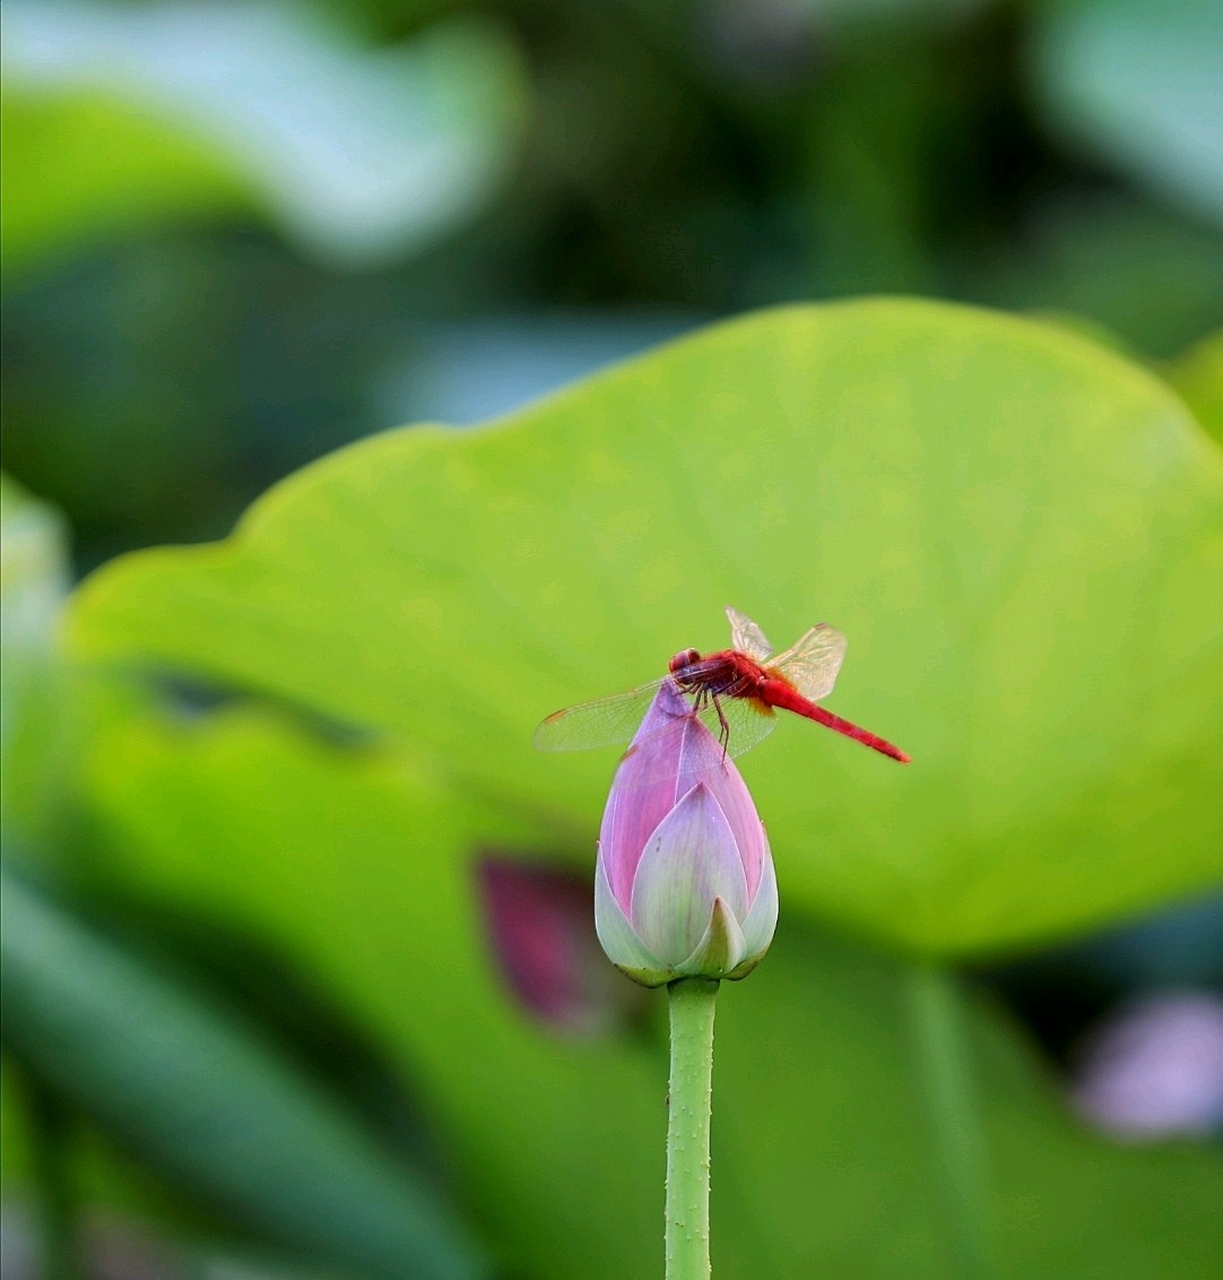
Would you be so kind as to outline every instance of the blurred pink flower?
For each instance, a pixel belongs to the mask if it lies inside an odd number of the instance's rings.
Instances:
[[[1146,996],[1123,1007],[1097,1030],[1085,1046],[1073,1098],[1079,1113],[1114,1135],[1133,1138],[1156,1138],[1176,1134],[1204,1134],[1223,1126],[1223,999],[1207,992],[1181,991]]]
[[[487,855],[478,863],[478,878],[486,924],[500,970],[522,1004],[547,1026],[564,1034],[579,1036],[608,1032],[628,1022],[640,1012],[643,994],[607,965],[591,920],[589,880],[564,869],[508,856]]]
[[[765,832],[744,781],[715,738],[693,714],[675,687],[666,681],[661,688],[616,775],[603,817],[596,870],[595,917],[599,940],[618,968],[645,986],[658,986],[681,977],[742,978],[761,960],[772,940],[779,910],[775,872]]]

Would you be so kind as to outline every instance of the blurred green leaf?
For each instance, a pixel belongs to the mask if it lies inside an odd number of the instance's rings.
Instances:
[[[613,756],[538,757],[528,748],[533,723],[550,709],[649,679],[681,645],[724,645],[723,604],[745,608],[782,644],[821,618],[845,630],[851,649],[832,707],[901,744],[916,760],[907,770],[803,722],[790,723],[744,765],[767,818],[788,900],[914,952],[954,954],[1030,945],[1192,890],[1223,877],[1220,756],[1212,748],[1223,707],[1223,601],[1217,588],[1223,457],[1161,383],[1114,355],[1058,329],[934,303],[876,301],[759,313],[664,348],[480,432],[413,429],[370,439],[307,469],[256,503],[232,540],[209,547],[147,552],[114,563],[87,582],[74,609],[76,650],[91,660],[187,669],[426,742],[478,786],[592,845]]]
[[[541,834],[456,789],[419,757],[391,752],[346,753],[294,736],[259,714],[233,709],[191,725],[131,720],[95,744],[92,791],[116,838],[115,882],[263,931],[339,993],[413,1067],[459,1160],[473,1206],[502,1250],[509,1272],[542,1280],[656,1275],[659,1262],[666,1053],[662,1037],[577,1043],[557,1038],[525,1014],[499,975],[479,907],[474,868],[481,848],[537,846]],[[947,1276],[945,1246],[903,1003],[905,966],[808,935],[789,912],[771,955],[747,983],[725,986],[720,1003],[715,1091],[713,1220],[716,1273],[730,1280],[805,1280],[813,1274],[893,1280]],[[1012,1027],[982,1006],[969,1011],[988,1122],[987,1136],[1005,1277],[1140,1280],[1163,1274],[1206,1280],[1223,1257],[1222,1174],[1211,1152],[1180,1145],[1134,1152],[1113,1147],[1072,1122]]]
[[[53,631],[70,582],[66,524],[57,509],[38,500],[5,475],[0,475],[0,805],[8,838],[19,837],[25,842],[39,842],[56,820],[55,808],[62,802],[61,773],[65,763],[66,726],[62,705],[62,678],[56,659]]]
[[[335,1107],[265,1049],[252,1034],[87,929],[28,886],[6,877],[3,896],[3,988],[6,1042],[43,1079],[175,1179],[249,1228],[322,1261],[363,1273],[391,1277],[465,1278],[486,1274],[477,1250],[434,1193],[406,1169],[391,1162]]]
[[[1201,423],[1214,438],[1223,444],[1223,328],[1197,343],[1176,360],[1166,365],[1163,370],[1164,375],[1194,412]]]
[[[54,1097],[64,1110],[65,1130],[57,1157],[77,1226],[119,1221],[181,1241],[190,1240],[221,1248],[252,1251],[250,1232],[236,1233],[231,1222],[226,1222],[159,1180],[156,1173],[102,1132],[83,1114],[55,1093]],[[3,1058],[3,1089],[0,1095],[0,1167],[6,1204],[24,1205],[41,1218],[45,1211],[43,1202],[54,1189],[48,1186],[46,1156],[37,1149],[46,1139],[38,1123],[36,1094],[44,1082],[34,1079],[27,1065],[4,1053]]]
[[[893,23],[910,29],[965,21],[975,13],[990,6],[997,0],[822,0],[818,13],[820,20],[835,27],[853,28],[860,25],[871,27]]]
[[[1037,7],[1032,60],[1034,85],[1053,126],[1135,177],[1218,224],[1223,224],[1223,8],[1214,0],[1055,0]]]
[[[66,523],[54,506],[38,500],[6,474],[0,474],[0,586],[4,607],[0,614],[0,641],[3,645],[3,671],[6,682],[2,724],[7,737],[9,720],[19,715],[25,698],[30,697],[44,667],[52,658],[54,622],[69,585]]]
[[[1047,326],[1062,327],[1078,337],[1086,339],[1099,346],[1103,347],[1128,360],[1138,361],[1138,355],[1122,337],[1095,318],[1075,312],[1051,308],[1037,308],[1028,313],[1029,317]]]
[[[18,82],[6,85],[3,97],[0,161],[5,269],[18,270],[72,246],[87,245],[124,230],[165,220],[240,211],[250,203],[223,152],[195,132],[104,90],[84,86],[56,93],[26,91]]]
[[[13,1065],[5,1055],[0,1061],[0,1175],[0,1180],[8,1194],[14,1187],[29,1181],[32,1162],[30,1127],[23,1099],[20,1095]]]
[[[779,1267],[777,1275],[905,1276],[949,1277],[956,1274],[935,1191],[940,1174],[925,1120],[904,1003],[911,975],[898,965],[801,932],[775,948],[747,987],[725,988],[719,1012],[715,1116],[736,1146],[735,1192],[748,1199],[764,1239],[787,1242],[796,1257]],[[1138,1280],[1169,1274],[1206,1280],[1223,1261],[1223,1227],[1214,1208],[1223,1189],[1223,1169],[1214,1151],[1171,1145],[1128,1152],[1089,1132],[1069,1115],[1047,1072],[1007,1019],[982,998],[969,1004],[969,1060],[983,1112],[988,1207],[996,1234],[1000,1276],[1043,1278],[1131,1277]]]
[[[654,1062],[606,1043],[574,1049],[537,1029],[504,986],[482,937],[483,917],[473,870],[477,850],[541,845],[541,831],[454,790],[425,758],[346,753],[269,729],[266,719],[235,709],[195,726],[118,725],[95,743],[93,794],[113,833],[118,882],[261,932],[345,999],[357,1018],[409,1062],[485,1221],[514,1268],[550,1276],[648,1274],[655,1262],[661,1151],[652,1123],[660,1114]],[[197,861],[204,846],[218,855],[205,868]],[[228,798],[213,805],[214,785]],[[649,1176],[638,1177],[647,1150]]]
[[[1139,351],[1151,356],[1171,357],[1223,320],[1223,274],[1217,267],[1223,256],[1223,236],[1211,228],[1194,225],[1137,200],[1108,196],[1089,199],[1073,194],[1047,204],[1030,221],[1020,253],[1000,261],[998,270],[970,283],[974,294],[1011,307],[1049,309],[1077,314],[1105,326]]]
[[[297,246],[330,266],[365,268],[393,261],[434,241],[481,206],[503,177],[526,117],[526,86],[516,49],[503,29],[471,18],[452,19],[398,47],[365,49],[324,9],[299,5],[245,7],[45,5],[15,0],[5,10],[5,65],[11,112],[6,140],[6,245],[18,264],[79,238],[93,239],[133,223],[259,209]]]
[[[936,272],[925,232],[936,172],[931,160],[951,127],[943,101],[948,89],[946,61],[932,32],[918,34],[906,28],[881,50],[872,40],[853,57],[845,54],[820,78],[821,97],[812,124],[809,162],[816,293],[824,296],[879,291],[934,293]]]
[[[55,633],[70,581],[67,525],[57,507],[34,497],[6,475],[0,475],[0,771],[4,834],[11,858],[36,866],[41,874],[59,876],[74,869],[74,821],[77,816],[79,743],[87,733],[86,717],[100,726],[104,717],[129,715],[130,696],[107,706],[94,686],[87,701],[61,662]],[[0,1109],[5,1196],[33,1198],[43,1212],[59,1193],[62,1209],[80,1198],[81,1204],[184,1225],[184,1204],[166,1195],[77,1115],[57,1152],[44,1152],[36,1114],[40,1084],[6,1056]],[[58,1168],[67,1186],[57,1189],[47,1185],[50,1170]]]

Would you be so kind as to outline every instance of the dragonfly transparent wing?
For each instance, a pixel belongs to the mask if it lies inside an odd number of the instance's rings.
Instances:
[[[661,686],[668,676],[624,693],[576,705],[551,714],[536,729],[533,742],[538,749],[549,751],[577,750],[625,744],[633,739]],[[771,708],[755,699],[723,695],[716,698],[687,693],[683,697],[694,720],[699,720],[714,737],[724,743],[726,757],[735,757],[759,743],[775,727],[776,718]]]
[[[831,693],[845,656],[847,641],[843,634],[826,624],[819,624],[804,633],[794,645],[768,662],[768,666],[778,670],[804,697],[813,702],[823,699]]]
[[[752,620],[732,606],[727,606],[725,611],[731,626],[733,648],[748,655],[761,663],[773,653],[773,647],[759,626]]]
[[[580,750],[626,744],[632,739],[663,682],[659,679],[626,692],[578,704],[551,714],[540,723],[535,732],[533,741],[536,748],[545,751]]]
[[[695,714],[716,738],[725,739],[726,753],[729,757],[736,757],[755,746],[776,727],[777,719],[773,709],[753,698],[724,696],[714,701],[708,699]]]

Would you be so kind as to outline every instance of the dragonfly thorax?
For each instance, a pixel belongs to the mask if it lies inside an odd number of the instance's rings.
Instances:
[[[757,686],[767,679],[762,669],[754,660],[732,649],[702,656],[697,650],[687,650],[673,656],[669,666],[671,676],[683,692],[701,697],[735,696],[740,697],[757,696]]]

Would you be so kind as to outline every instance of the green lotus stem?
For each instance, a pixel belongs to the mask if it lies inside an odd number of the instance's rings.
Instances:
[[[921,1081],[933,1142],[934,1174],[947,1220],[955,1280],[991,1280],[995,1275],[988,1206],[988,1189],[983,1134],[965,1032],[961,992],[955,975],[945,968],[925,962],[911,967],[907,993]]]
[[[666,1280],[707,1280],[710,1275],[709,1216],[710,1126],[714,1019],[719,981],[701,978],[687,978],[669,983],[671,1045],[666,1176]]]

